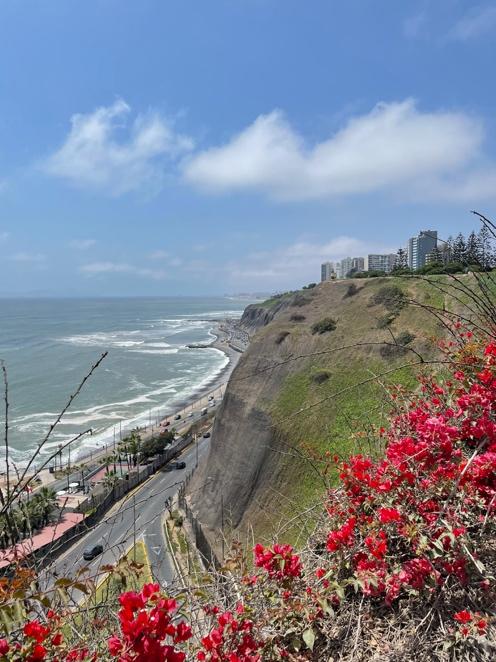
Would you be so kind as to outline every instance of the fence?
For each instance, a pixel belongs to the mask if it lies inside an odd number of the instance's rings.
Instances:
[[[195,541],[195,545],[207,566],[213,566],[217,569],[221,567],[221,563],[203,531],[202,526],[190,508],[186,500],[185,495],[186,487],[192,475],[190,473],[180,489],[178,495],[178,500],[179,506],[184,512],[192,528]]]
[[[143,482],[165,464],[174,458],[192,442],[193,437],[189,436],[181,439],[164,453],[156,457],[151,464],[143,466],[129,472],[128,479],[119,479],[110,491],[103,490],[97,490],[92,494],[90,514],[85,517],[83,521],[75,525],[62,534],[59,538],[53,540],[24,557],[24,561],[37,559],[41,567],[50,563],[67,548],[76,543],[78,539],[88,532],[88,529],[95,525],[114,503],[120,499],[127,493]],[[0,571],[3,573],[8,572],[8,566]],[[191,473],[186,480],[190,481]]]

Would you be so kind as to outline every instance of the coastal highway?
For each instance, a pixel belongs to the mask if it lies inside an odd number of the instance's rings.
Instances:
[[[166,499],[175,495],[184,480],[195,469],[197,453],[199,464],[207,454],[210,440],[199,437],[197,449],[194,443],[188,448],[175,461],[184,461],[186,465],[185,469],[168,471],[160,470],[116,504],[107,514],[104,519],[66,551],[41,573],[39,579],[41,587],[46,589],[52,586],[56,579],[62,577],[74,578],[76,572],[83,567],[89,567],[87,575],[97,580],[102,566],[115,563],[132,546],[134,538],[145,541],[154,577],[164,588],[178,579],[168,551],[163,532],[162,523]],[[101,543],[104,548],[104,553],[90,561],[84,561],[82,555],[85,548]],[[77,601],[81,598],[82,594],[76,594],[72,597]]]

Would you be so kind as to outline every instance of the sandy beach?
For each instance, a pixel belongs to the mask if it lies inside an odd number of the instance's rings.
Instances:
[[[213,348],[221,352],[227,356],[228,362],[219,373],[214,376],[190,397],[178,400],[163,408],[166,413],[162,415],[150,425],[140,427],[142,440],[165,428],[164,424],[168,421],[172,422],[174,415],[181,414],[180,424],[175,426],[179,433],[191,424],[186,417],[190,411],[198,411],[207,405],[209,396],[213,396],[217,403],[223,397],[226,385],[241,355],[239,351],[234,350],[228,343],[229,334],[221,328],[222,321],[212,327],[211,333],[215,336],[214,342],[202,344],[200,351],[208,351]],[[80,451],[79,458],[76,448],[74,463],[81,467],[96,463],[112,451],[112,444],[107,444],[101,448],[88,452]],[[49,484],[55,480],[54,476],[49,472],[48,467],[40,471],[40,477],[43,484]],[[0,489],[5,479],[2,475],[0,479]]]

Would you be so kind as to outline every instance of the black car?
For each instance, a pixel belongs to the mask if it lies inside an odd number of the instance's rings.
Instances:
[[[203,438],[210,438],[211,434],[209,431],[203,433]]]
[[[174,416],[174,420],[178,420],[181,419],[181,415],[179,414],[178,414]]]
[[[85,548],[83,552],[83,559],[86,560],[91,560],[102,553],[103,553],[103,547],[101,544],[97,544],[90,547]]]

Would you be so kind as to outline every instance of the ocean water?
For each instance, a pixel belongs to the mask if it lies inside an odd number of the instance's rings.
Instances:
[[[91,427],[94,432],[72,446],[73,457],[101,447],[112,439],[114,433],[148,423],[173,410],[174,404],[191,396],[217,375],[227,364],[227,356],[215,349],[190,349],[185,346],[190,343],[207,343],[214,340],[215,320],[240,316],[248,302],[224,298],[116,298],[112,299],[0,299],[0,356],[8,370],[9,392],[9,443],[12,460],[22,465],[30,457],[81,380],[104,351],[110,353],[87,383],[44,447],[44,453],[54,453],[62,442]],[[0,423],[3,428],[4,414],[1,406]]]

